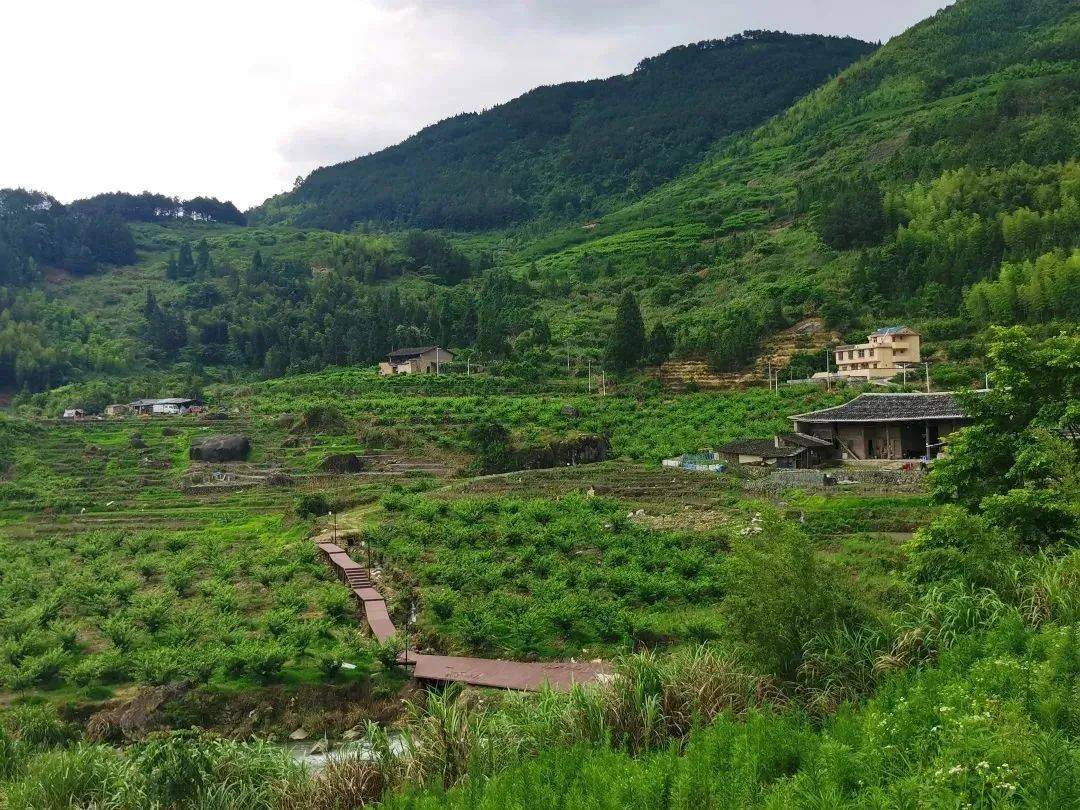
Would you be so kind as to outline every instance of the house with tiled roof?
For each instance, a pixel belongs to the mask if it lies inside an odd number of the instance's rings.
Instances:
[[[778,434],[771,439],[742,439],[728,443],[717,451],[719,457],[730,464],[772,466],[789,469],[804,469],[813,467],[833,457],[833,442],[797,432]]]
[[[957,397],[951,393],[865,393],[845,404],[791,417],[795,432],[830,442],[844,459],[886,459],[895,460],[933,458],[939,455],[947,436],[971,421]]]
[[[387,356],[387,360],[379,364],[379,373],[384,376],[399,374],[439,374],[453,361],[454,355],[447,350],[438,346],[422,346],[401,348],[390,352]]]

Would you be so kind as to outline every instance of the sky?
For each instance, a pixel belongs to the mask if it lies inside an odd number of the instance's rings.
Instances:
[[[423,127],[460,112],[481,110],[513,98],[537,86],[627,73],[642,59],[680,44],[725,36],[747,29],[771,29],[802,33],[848,34],[872,41],[886,40],[947,4],[948,0],[510,0],[306,0],[302,2],[224,0],[165,3],[142,0],[44,0],[5,3],[0,86],[0,187],[20,186],[45,191],[64,201],[107,191],[151,191],[184,197],[213,195],[246,209],[283,190],[318,166],[340,162],[396,143]]]

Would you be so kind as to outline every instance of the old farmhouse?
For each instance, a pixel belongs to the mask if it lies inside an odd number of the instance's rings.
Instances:
[[[799,433],[786,433],[777,435],[770,439],[745,439],[732,442],[720,448],[717,453],[721,459],[732,464],[771,466],[788,469],[802,469],[814,467],[833,457],[833,445],[831,441]]]
[[[846,459],[888,459],[892,460],[934,458],[941,452],[944,438],[970,421],[955,396],[950,393],[865,393],[846,404],[791,417],[796,433],[812,436],[834,444],[840,456]]]
[[[380,363],[378,372],[385,377],[396,374],[438,374],[449,364],[453,361],[454,355],[447,350],[437,346],[403,348],[388,353],[387,361]]]

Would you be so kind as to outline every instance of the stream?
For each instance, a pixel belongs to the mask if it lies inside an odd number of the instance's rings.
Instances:
[[[330,759],[346,756],[356,756],[362,759],[374,759],[374,753],[370,746],[365,740],[347,741],[329,741],[326,752],[311,753],[311,749],[318,743],[325,742],[320,737],[301,741],[287,741],[279,745],[289,753],[293,760],[303,765],[312,773],[319,773]],[[399,755],[405,751],[405,742],[402,735],[394,733],[390,735],[390,749],[393,754]]]

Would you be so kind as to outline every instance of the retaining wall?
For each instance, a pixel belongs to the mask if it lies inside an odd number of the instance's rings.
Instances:
[[[800,469],[794,470],[744,466],[739,468],[746,490],[761,493],[779,493],[789,489],[821,490],[836,491],[853,490],[857,491],[918,492],[924,490],[926,473],[918,470],[884,470],[839,468],[827,469]],[[837,483],[827,483],[827,476]]]

